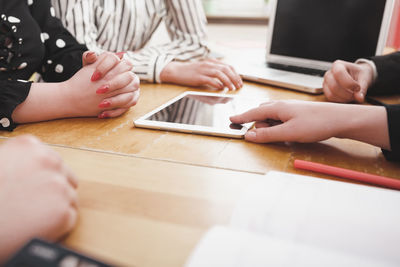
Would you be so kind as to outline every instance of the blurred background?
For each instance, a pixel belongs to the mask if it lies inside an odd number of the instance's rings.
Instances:
[[[208,27],[208,34],[210,46],[217,57],[227,53],[231,48],[237,51],[244,48],[257,50],[264,49],[266,42],[268,26],[269,8],[269,0],[202,0],[209,24]],[[400,50],[400,0],[395,0],[396,2],[391,23],[390,30],[387,42],[386,54],[395,50]],[[151,43],[162,43],[169,39],[164,27],[159,27],[157,34],[153,35]]]
[[[269,9],[268,0],[203,0],[203,4],[209,21],[209,23],[228,23],[239,24],[262,24],[267,25],[268,21]],[[400,51],[400,0],[396,0],[390,31],[388,38],[387,46]]]
[[[235,19],[239,22],[243,23],[247,21],[262,22],[267,23],[268,14],[268,0],[203,0],[203,4],[209,20],[211,22],[221,20],[219,21],[229,20],[233,23]]]

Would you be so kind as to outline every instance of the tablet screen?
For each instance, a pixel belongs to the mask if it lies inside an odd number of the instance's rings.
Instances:
[[[238,130],[242,129],[242,125],[231,124],[229,117],[245,110],[247,106],[239,98],[203,95],[188,94],[180,99],[157,112],[148,118],[147,120],[181,124],[201,126],[224,129],[229,129]]]

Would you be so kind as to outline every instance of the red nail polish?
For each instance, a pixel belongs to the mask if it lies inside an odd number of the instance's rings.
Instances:
[[[98,117],[99,119],[103,119],[108,117],[108,114],[106,113],[102,113],[98,115]]]
[[[95,71],[92,76],[91,78],[91,82],[92,81],[94,82],[99,80],[102,76],[102,75],[99,71]]]
[[[107,101],[102,101],[99,105],[98,107],[101,108],[106,108],[111,106],[111,102]]]
[[[104,85],[102,86],[96,90],[96,94],[103,94],[108,92],[109,90],[109,85]]]
[[[122,59],[123,57],[126,52],[120,52],[116,53],[117,56]]]

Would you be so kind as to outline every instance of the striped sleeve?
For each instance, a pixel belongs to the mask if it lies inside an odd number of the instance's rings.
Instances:
[[[187,61],[205,57],[209,51],[206,41],[206,19],[201,0],[165,0],[166,8],[166,14],[164,19],[167,30],[170,37],[171,41],[165,44],[154,46],[149,46],[144,48],[137,52],[128,53],[127,55],[133,62],[135,67],[134,70],[143,80],[160,83],[160,75],[165,66],[173,60],[182,61]],[[150,8],[153,1],[145,1]]]
[[[55,9],[56,16],[61,20],[65,28],[75,37],[78,42],[87,46],[89,50],[99,53],[104,51],[98,46],[97,41],[98,34],[99,30],[96,25],[96,21],[95,16],[96,8],[93,0],[52,0],[52,3]]]
[[[173,60],[186,61],[206,56],[209,52],[206,42],[206,20],[201,0],[71,0],[52,0],[56,10],[56,14],[62,21],[65,26],[77,39],[81,43],[85,43],[89,50],[99,53],[106,51],[116,52],[127,51],[126,58],[132,61],[134,66],[133,70],[142,80],[160,83],[160,75],[165,66]],[[171,41],[162,45],[152,46],[146,46],[163,19]]]

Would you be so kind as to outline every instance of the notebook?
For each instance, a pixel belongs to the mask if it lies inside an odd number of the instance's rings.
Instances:
[[[266,60],[264,62],[265,52],[241,51],[242,57],[248,55],[247,59],[241,60],[245,64],[235,64],[235,66],[244,79],[269,84],[316,94],[322,92],[323,75],[335,60],[339,59],[352,62],[357,59],[381,54],[385,46],[394,4],[394,0],[270,0],[271,12],[267,41]]]
[[[400,191],[310,177],[278,172],[270,172],[264,178],[249,186],[239,200],[231,218],[230,225],[212,227],[199,243],[188,260],[186,267],[214,266],[223,267],[233,266],[238,267],[250,266],[254,267],[271,266],[400,266],[400,254],[398,248],[400,241]]]

